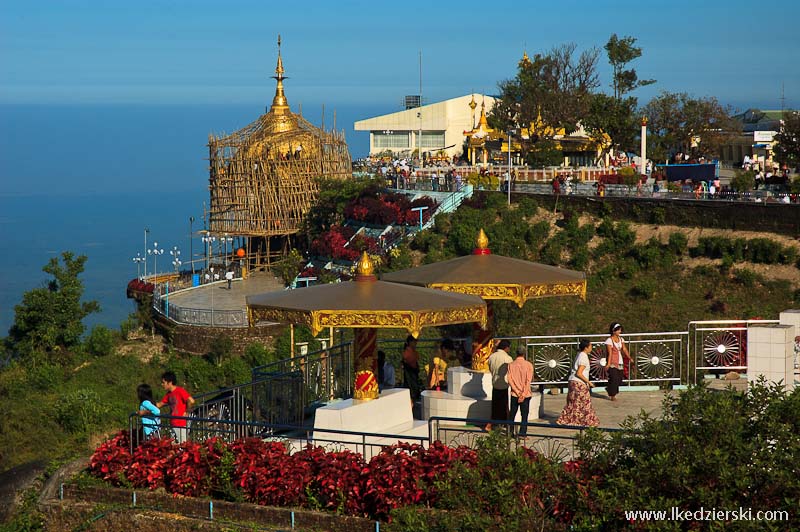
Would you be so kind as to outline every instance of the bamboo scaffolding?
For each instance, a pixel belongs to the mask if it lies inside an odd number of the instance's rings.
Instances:
[[[209,136],[209,181],[210,203],[208,214],[208,226],[211,233],[243,237],[247,238],[247,255],[252,265],[269,264],[273,258],[287,249],[289,237],[299,231],[304,217],[319,195],[317,179],[323,177],[343,180],[352,178],[351,160],[344,133],[317,128],[300,115],[291,112],[283,92],[283,66],[279,51],[275,78],[278,82],[273,104],[269,111],[247,126],[229,135]],[[280,251],[274,252],[270,239],[276,237],[282,241],[275,246]],[[259,239],[258,244],[249,239]]]

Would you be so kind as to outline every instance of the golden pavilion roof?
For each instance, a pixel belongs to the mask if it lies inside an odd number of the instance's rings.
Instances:
[[[319,285],[291,290],[265,293],[246,297],[250,324],[262,321],[308,325],[315,335],[326,327],[365,328],[400,328],[417,337],[423,327],[475,322],[486,328],[487,311],[485,302],[479,297],[377,280],[372,274],[373,266],[370,258],[364,252],[357,267],[358,273],[354,281]]]
[[[488,239],[481,228],[477,240],[477,246],[471,255],[381,275],[382,280],[466,294],[477,295],[484,299],[513,300],[521,307],[527,300],[552,296],[575,295],[585,299],[586,293],[586,276],[583,272],[492,254],[488,248]]]

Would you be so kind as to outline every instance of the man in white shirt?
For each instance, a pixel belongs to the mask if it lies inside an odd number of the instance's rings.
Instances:
[[[492,378],[491,419],[505,421],[508,419],[509,407],[509,385],[506,378],[507,377],[508,365],[513,361],[509,354],[510,348],[510,341],[504,339],[499,342],[497,349],[488,359],[488,365]],[[485,430],[491,430],[492,424],[488,423]]]

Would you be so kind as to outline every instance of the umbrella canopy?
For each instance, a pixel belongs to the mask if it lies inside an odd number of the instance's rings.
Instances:
[[[488,240],[482,228],[477,239],[478,246],[471,255],[399,271],[383,274],[381,280],[436,289],[452,292],[475,295],[487,300],[496,299],[515,301],[521,308],[527,300],[553,296],[577,295],[586,300],[586,273],[498,255],[491,254],[488,249]]]
[[[261,320],[308,325],[315,335],[327,327],[372,328],[396,328],[405,329],[416,337],[423,327],[436,326],[470,322],[476,322],[482,327],[486,327],[487,313],[485,302],[476,296],[379,281],[372,274],[372,263],[365,252],[358,264],[358,273],[355,281],[321,285],[287,291],[266,293],[247,297],[248,312],[251,324]]]

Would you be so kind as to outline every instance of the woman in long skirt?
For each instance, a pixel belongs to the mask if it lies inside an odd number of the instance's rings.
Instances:
[[[589,360],[588,355],[592,350],[592,344],[589,340],[581,339],[579,345],[579,352],[574,363],[568,382],[569,388],[566,405],[556,423],[562,425],[591,426],[599,426],[599,420],[591,403],[590,390],[593,386],[589,379]]]

